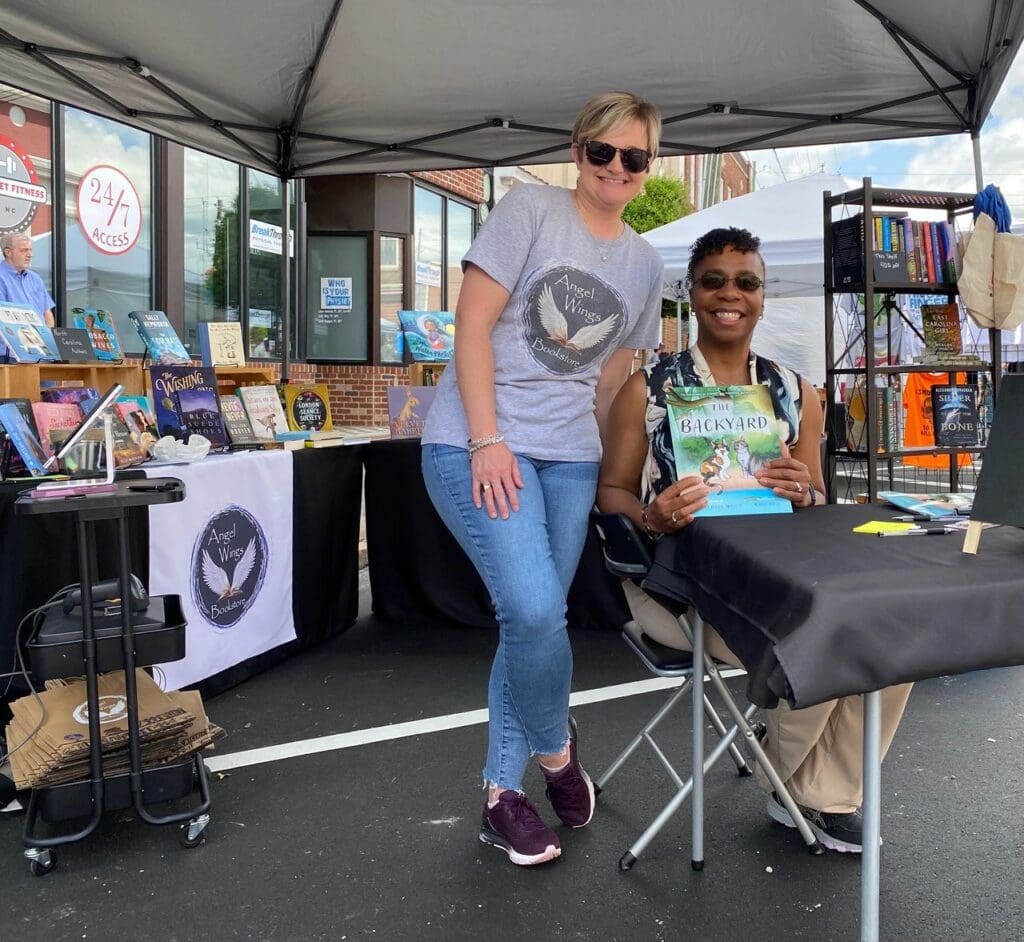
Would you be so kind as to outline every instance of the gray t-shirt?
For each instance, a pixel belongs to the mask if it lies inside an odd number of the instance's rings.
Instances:
[[[583,224],[569,190],[557,186],[517,185],[498,203],[462,262],[475,264],[512,294],[491,335],[498,427],[512,451],[542,460],[599,461],[601,449],[594,409],[595,387],[604,362],[616,348],[652,348],[660,342],[660,318],[663,263],[657,252],[628,226],[618,240],[601,242]],[[468,433],[454,367],[445,370],[425,423],[421,441],[466,447]]]

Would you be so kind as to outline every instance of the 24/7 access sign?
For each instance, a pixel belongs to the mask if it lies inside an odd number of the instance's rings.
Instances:
[[[79,224],[89,242],[99,251],[108,255],[119,255],[128,252],[138,240],[142,226],[142,210],[139,195],[131,181],[121,170],[109,165],[97,165],[87,170],[82,176],[77,189],[77,207]]]

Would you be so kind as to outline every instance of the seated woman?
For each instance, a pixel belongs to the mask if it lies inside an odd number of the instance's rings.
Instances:
[[[706,505],[709,488],[698,475],[677,479],[665,404],[667,387],[764,384],[769,387],[777,417],[787,428],[781,458],[766,463],[755,475],[761,484],[792,503],[799,512],[822,503],[824,486],[819,443],[823,429],[823,414],[814,387],[795,372],[751,352],[751,339],[758,321],[763,317],[765,271],[758,238],[742,228],[713,229],[694,243],[689,264],[690,301],[699,328],[695,347],[643,367],[624,385],[612,406],[598,488],[598,505],[602,511],[624,513],[653,540],[691,524],[694,514]],[[862,700],[858,695],[794,711],[784,703],[767,713],[765,751],[818,839],[832,850],[857,853],[861,851],[862,751]],[[686,650],[691,646],[673,615],[629,581],[623,584],[634,620],[649,637],[663,644]],[[882,747],[886,752],[898,726],[912,685],[906,684],[882,691]],[[736,657],[714,630],[706,631],[706,652],[723,662],[741,667]],[[768,802],[769,817],[787,826],[796,827],[788,812],[772,793]],[[768,779],[759,771],[760,782],[770,791]]]

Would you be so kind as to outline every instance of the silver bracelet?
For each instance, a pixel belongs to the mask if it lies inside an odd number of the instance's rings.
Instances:
[[[476,452],[483,448],[504,442],[504,437],[500,432],[495,434],[481,438],[468,440],[467,449],[470,460]]]

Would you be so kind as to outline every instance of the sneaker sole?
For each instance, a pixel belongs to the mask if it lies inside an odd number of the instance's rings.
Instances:
[[[498,834],[488,829],[481,829],[479,836],[480,842],[496,848],[506,853],[512,863],[519,866],[532,866],[548,862],[560,856],[561,848],[554,845],[548,845],[542,853],[535,855],[527,855],[519,853]]]
[[[862,845],[843,841],[836,838],[818,827],[811,821],[806,822],[815,836],[822,845],[831,850],[841,853],[862,854]],[[776,822],[796,830],[797,826],[789,812],[785,807],[769,797],[767,808],[768,815]]]

